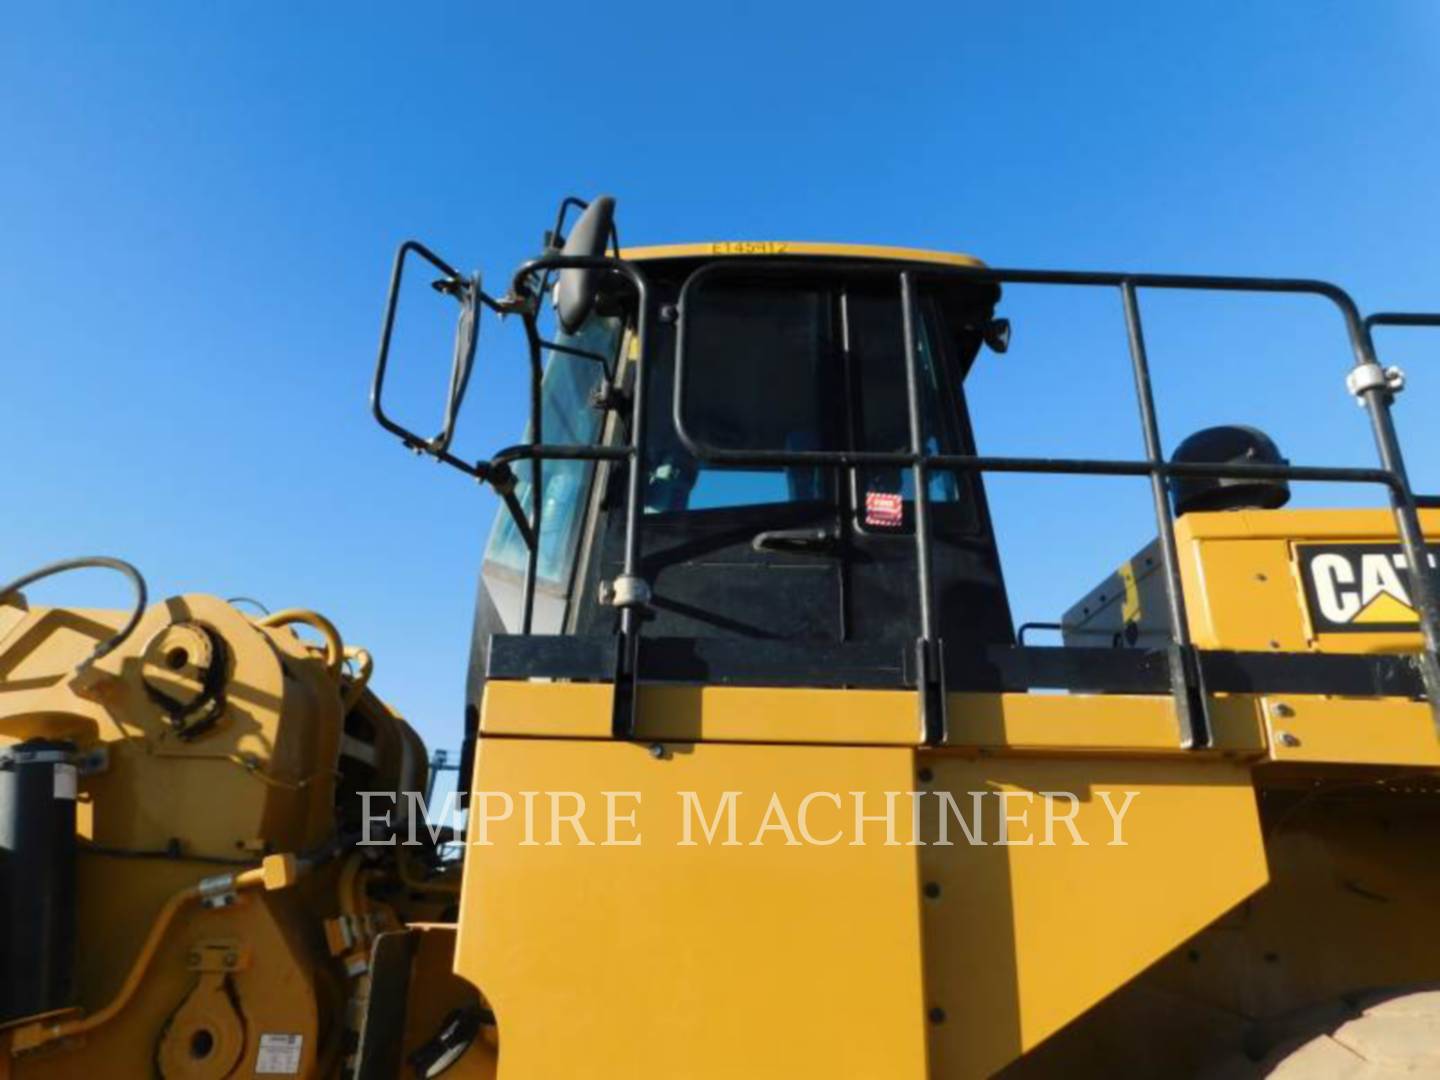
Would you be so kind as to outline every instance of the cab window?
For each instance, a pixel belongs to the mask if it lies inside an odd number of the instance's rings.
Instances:
[[[901,310],[894,278],[876,285],[790,278],[731,278],[725,275],[696,290],[687,316],[685,421],[690,432],[706,444],[733,450],[907,450],[909,433]],[[864,506],[867,491],[882,491],[913,500],[913,477],[909,468],[865,468],[852,471],[811,467],[738,468],[698,462],[679,443],[670,420],[675,358],[665,349],[655,356],[648,400],[652,421],[645,463],[645,511],[650,514],[784,503],[813,502]],[[925,300],[916,328],[922,383],[924,442],[932,452],[962,452],[963,444],[954,387],[947,385],[935,342],[933,305]],[[962,501],[964,479],[938,470],[930,475],[930,499],[939,502]]]
[[[568,592],[568,588],[595,462],[576,460],[546,460],[541,469],[543,488],[537,582],[553,591]],[[552,350],[547,357],[542,383],[542,443],[591,445],[599,439],[603,414],[591,405],[591,395],[605,379],[604,367],[598,360]],[[486,551],[487,569],[498,568],[523,575],[529,554],[511,516],[502,511],[497,516]],[[613,365],[621,330],[619,319],[593,316],[574,334],[559,334],[557,343],[608,358]],[[533,472],[526,461],[515,464],[517,498],[528,514],[531,505]]]

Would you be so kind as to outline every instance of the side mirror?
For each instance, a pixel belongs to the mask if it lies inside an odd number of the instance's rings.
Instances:
[[[1003,354],[1007,352],[1010,346],[1012,329],[1010,320],[1006,318],[996,318],[988,321],[981,330],[984,343],[993,351],[998,354]]]
[[[459,412],[468,386],[478,340],[480,317],[480,291],[478,274],[468,279],[446,278],[431,283],[438,292],[454,296],[461,308],[456,326],[451,373],[441,431],[431,442],[431,447],[440,452],[447,451],[452,440]]]
[[[398,249],[392,272],[371,392],[372,415],[381,426],[402,440],[406,446],[469,469],[450,457],[448,453],[472,369],[478,338],[482,295],[479,275],[463,276],[437,255],[416,241],[406,241]],[[460,306],[455,335],[449,384],[439,433],[432,437],[421,436],[393,420],[384,411],[382,400],[393,330],[406,261],[412,254],[429,263],[442,276],[431,284],[437,292],[453,297]]]
[[[554,293],[554,305],[561,328],[568,333],[576,332],[595,307],[602,270],[568,268],[560,271]],[[561,254],[568,257],[598,257],[603,255],[613,231],[615,198],[602,195],[589,204],[577,220],[564,244]]]

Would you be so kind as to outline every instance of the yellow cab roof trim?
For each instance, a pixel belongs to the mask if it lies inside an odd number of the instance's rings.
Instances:
[[[963,254],[893,246],[783,241],[717,241],[719,242],[646,246],[621,249],[621,258],[632,261],[642,261],[739,256],[790,257],[798,256],[850,258],[932,263],[966,267],[984,267],[984,263],[975,257]]]

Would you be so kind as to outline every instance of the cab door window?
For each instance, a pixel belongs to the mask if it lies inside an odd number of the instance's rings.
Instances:
[[[725,275],[698,288],[686,317],[687,383],[684,411],[687,428],[702,442],[728,450],[909,450],[910,444],[903,337],[898,282],[892,277],[876,282],[807,281],[781,277],[752,279]],[[646,513],[656,513],[808,501],[848,504],[861,509],[855,523],[866,529],[864,509],[868,492],[898,495],[904,504],[913,501],[913,471],[907,467],[869,467],[841,472],[833,467],[738,468],[696,461],[677,441],[669,419],[674,377],[673,356],[658,356],[650,394],[652,425],[646,463]],[[936,346],[932,305],[922,296],[915,325],[921,378],[923,445],[931,452],[962,452],[965,441],[954,387],[945,381],[942,356]],[[937,469],[929,476],[929,497],[938,504],[967,501],[965,478]],[[898,528],[908,529],[908,507]]]
[[[838,397],[841,387],[836,364],[833,298],[828,288],[794,281],[724,282],[706,286],[688,335],[686,426],[700,441],[725,449],[823,450],[840,444]],[[669,422],[653,425],[646,457],[646,513],[656,513],[797,502],[833,502],[837,494],[834,468],[738,468],[696,461],[679,443]],[[673,393],[673,356],[662,361],[651,384],[652,417],[668,417]]]

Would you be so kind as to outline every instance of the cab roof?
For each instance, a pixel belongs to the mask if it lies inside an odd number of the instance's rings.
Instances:
[[[637,262],[721,257],[825,257],[930,263],[964,267],[985,267],[982,261],[970,255],[894,246],[784,241],[715,241],[717,242],[659,245],[625,248],[620,253],[622,258]]]

